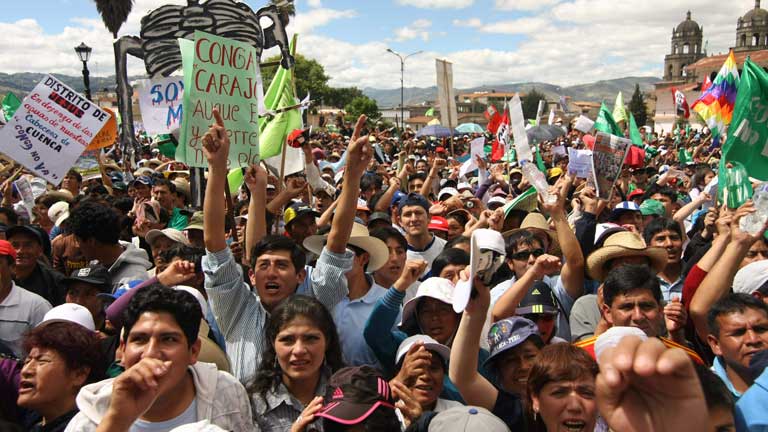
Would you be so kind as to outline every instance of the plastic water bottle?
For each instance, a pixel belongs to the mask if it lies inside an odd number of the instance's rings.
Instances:
[[[755,191],[752,198],[756,211],[741,218],[739,226],[741,230],[749,234],[753,235],[761,231],[768,217],[768,183],[762,183]]]
[[[539,194],[541,194],[543,201],[548,204],[554,204],[557,200],[557,196],[548,193],[549,186],[543,173],[539,170],[537,166],[529,161],[525,160],[521,162],[522,164],[521,169],[525,178],[532,184]]]

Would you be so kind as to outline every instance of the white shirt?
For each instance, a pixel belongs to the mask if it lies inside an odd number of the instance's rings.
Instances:
[[[426,248],[422,250],[418,250],[409,244],[407,251],[407,260],[421,259],[427,262],[427,267],[425,270],[425,274],[431,270],[431,266],[435,258],[442,252],[447,241],[434,235],[432,241],[428,244]]]
[[[42,297],[23,288],[18,286],[13,281],[10,292],[0,304],[0,341],[6,345],[12,350],[17,357],[21,357],[21,343],[23,335],[28,331],[35,327],[42,321],[44,316],[51,308],[50,303]]]

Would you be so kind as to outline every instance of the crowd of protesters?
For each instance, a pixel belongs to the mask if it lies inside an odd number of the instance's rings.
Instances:
[[[35,180],[35,203],[31,209],[14,186],[13,164],[4,167],[0,224],[0,429],[27,431],[491,431],[739,431],[768,429],[768,305],[768,243],[763,230],[753,235],[741,230],[739,221],[756,210],[751,200],[736,208],[719,205],[712,188],[719,152],[706,131],[663,135],[643,134],[648,158],[639,166],[623,168],[609,200],[599,199],[591,183],[568,172],[567,148],[586,149],[594,138],[562,123],[563,137],[538,144],[553,201],[539,198],[517,164],[476,157],[477,170],[458,175],[477,134],[449,139],[418,138],[409,130],[399,136],[361,117],[356,124],[340,122],[337,133],[291,134],[292,144],[303,149],[306,169],[283,178],[260,164],[243,168],[243,185],[230,185],[227,128],[216,110],[215,121],[202,140],[206,162],[203,205],[195,208],[189,168],[160,155],[150,142],[133,172],[102,159],[99,174],[85,178],[73,169],[57,188]],[[494,245],[491,269],[468,280],[481,238]],[[467,307],[454,308],[460,285],[472,287]],[[679,161],[680,148],[688,149],[692,159]]]

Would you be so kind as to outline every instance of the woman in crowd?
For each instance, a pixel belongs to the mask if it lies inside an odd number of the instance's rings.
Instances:
[[[447,370],[450,357],[450,348],[425,335],[414,335],[404,340],[398,349],[397,358],[398,373],[395,379],[404,384],[411,390],[416,401],[421,405],[422,411],[440,412],[462,404],[455,401],[444,399],[439,397],[443,389],[443,383]]]
[[[591,432],[596,430],[598,412],[596,400],[595,380],[598,373],[598,365],[584,350],[566,343],[560,343],[544,347],[539,354],[528,378],[527,404],[526,409],[529,421],[528,431],[533,432],[557,431],[561,430]]]
[[[266,345],[261,365],[254,378],[247,387],[250,394],[255,422],[262,431],[288,431],[304,410],[316,410],[317,403],[312,404],[313,400],[325,394],[329,379],[334,372],[342,367],[341,349],[335,325],[329,312],[319,301],[306,296],[296,295],[285,300],[272,311],[265,335]]]
[[[63,430],[78,411],[75,399],[81,387],[101,379],[104,371],[104,362],[101,352],[99,339],[96,333],[74,322],[62,321],[51,321],[38,326],[30,331],[25,337],[23,343],[24,352],[28,353],[22,369],[17,402],[19,406],[34,411],[38,416],[34,424],[29,426],[28,430],[50,432]]]
[[[454,285],[459,279],[459,274],[465,267],[469,265],[470,257],[468,253],[463,250],[455,248],[447,248],[442,251],[435,259],[432,264],[431,271],[432,274],[438,277],[450,280]]]

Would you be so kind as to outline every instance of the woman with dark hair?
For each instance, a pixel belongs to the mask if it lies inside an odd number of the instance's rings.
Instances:
[[[431,273],[434,276],[450,280],[455,284],[458,282],[460,273],[465,267],[469,265],[470,257],[468,253],[463,250],[455,248],[451,248],[447,249],[444,249],[435,259],[432,264]]]
[[[703,192],[706,185],[717,175],[714,171],[708,167],[704,167],[698,169],[691,179],[691,188],[688,194],[692,201],[696,199],[701,192]]]
[[[100,347],[100,341],[96,333],[76,323],[61,321],[52,321],[38,326],[30,331],[23,340],[24,353],[28,353],[21,372],[17,403],[21,407],[35,411],[40,416],[28,430],[35,431],[63,431],[78,411],[75,399],[82,386],[101,380],[105,366]]]
[[[595,429],[598,419],[598,409],[596,399],[595,381],[599,370],[596,362],[582,349],[569,344],[559,343],[544,347],[540,352],[528,377],[528,385],[526,411],[529,422],[527,431],[534,432],[555,431],[562,430],[590,432],[603,429]]]
[[[295,295],[281,302],[272,312],[266,328],[266,340],[270,342],[264,349],[261,365],[255,376],[247,387],[252,402],[254,419],[261,431],[288,431],[300,417],[307,421],[320,407],[331,375],[342,367],[341,349],[336,327],[330,314],[320,302],[311,297]]]

